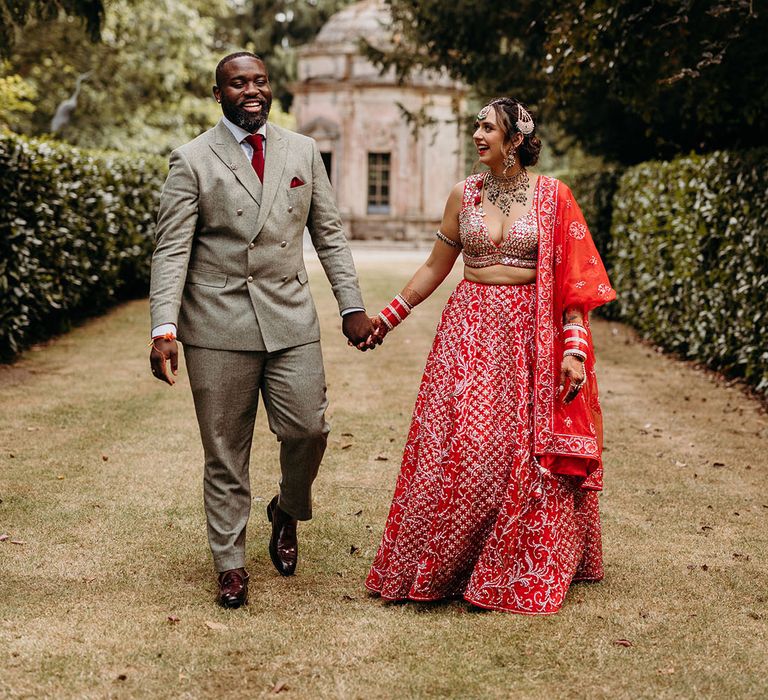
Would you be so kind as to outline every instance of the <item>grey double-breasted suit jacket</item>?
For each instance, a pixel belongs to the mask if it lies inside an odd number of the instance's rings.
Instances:
[[[307,228],[341,310],[364,305],[332,190],[316,143],[310,138],[273,125],[267,126],[264,186],[233,135],[221,120],[215,127],[173,152],[159,208],[152,268],[150,299],[152,328],[167,323],[177,324],[179,340],[186,344],[221,350],[264,350],[271,352],[319,340],[319,326],[303,260],[303,230]],[[290,187],[294,177],[305,184]]]

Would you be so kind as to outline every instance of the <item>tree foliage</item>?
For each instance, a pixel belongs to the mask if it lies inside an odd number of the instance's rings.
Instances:
[[[87,32],[92,40],[98,40],[104,15],[104,7],[103,0],[0,0],[0,57],[8,57],[15,41],[17,32],[32,18],[47,21],[53,20],[62,14],[84,20]]]
[[[115,0],[108,5],[102,29],[102,41],[96,45],[85,41],[84,30],[79,23],[60,18],[32,22],[23,31],[12,58],[14,70],[38,90],[37,110],[24,124],[23,131],[34,136],[46,133],[58,104],[73,93],[76,76],[91,73],[83,85],[71,123],[59,134],[62,139],[78,146],[165,153],[171,148],[192,138],[216,122],[220,112],[211,95],[214,68],[223,50],[216,45],[216,12],[229,12],[226,0],[205,3],[177,0]]]
[[[19,75],[11,72],[9,62],[0,60],[0,123],[9,126],[14,126],[21,120],[35,111],[35,101],[38,97],[37,92],[33,85],[26,81]]]
[[[768,13],[754,14],[750,0],[697,1],[691,0],[640,1],[613,3],[603,1],[562,6],[548,43],[549,57],[545,67],[551,77],[548,99],[557,119],[587,147],[626,162],[638,162],[650,156],[668,158],[682,152],[758,146],[767,142],[761,118],[768,110],[768,90],[763,76],[768,57],[768,44],[764,41],[768,27]]]
[[[285,110],[289,110],[292,100],[289,84],[297,79],[295,48],[311,41],[330,17],[349,4],[351,0],[244,0],[237,11],[224,20],[223,27],[228,43],[245,47],[263,57],[268,66],[275,95]]]
[[[34,103],[33,111],[10,111],[4,107],[4,92],[0,88],[0,122],[32,137],[48,133],[57,105],[73,95],[77,77],[87,72],[70,123],[56,136],[76,146],[165,153],[213,125],[222,112],[211,96],[215,65],[224,54],[244,48],[260,51],[267,57],[276,94],[282,94],[291,75],[293,42],[302,43],[319,29],[335,0],[321,0],[318,8],[304,2],[293,3],[299,8],[305,5],[312,11],[289,13],[290,2],[283,2],[285,13],[265,11],[257,30],[250,28],[252,5],[233,5],[227,0],[111,0],[107,4],[99,43],[89,43],[83,23],[60,14],[48,19],[32,18],[19,33],[19,38],[6,69],[0,73],[38,97],[25,101],[25,109]],[[292,122],[275,100],[270,119],[287,126]],[[270,48],[270,41],[278,42],[278,46]]]
[[[480,95],[513,94],[538,108],[545,121],[553,122],[591,151],[627,163],[694,150],[761,145],[766,142],[759,116],[767,111],[768,95],[762,75],[768,56],[768,45],[763,38],[768,30],[768,12],[757,12],[750,0],[630,0],[620,3],[597,0],[578,2],[520,0],[513,4],[493,0],[459,1],[449,4],[436,0],[386,0],[392,9],[396,41],[394,48],[384,52],[368,51],[384,67],[394,66],[402,77],[415,67],[440,68],[473,86]]]

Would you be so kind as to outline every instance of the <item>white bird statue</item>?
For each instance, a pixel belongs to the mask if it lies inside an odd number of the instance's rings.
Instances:
[[[88,71],[79,75],[76,80],[76,86],[72,95],[59,104],[51,121],[50,130],[53,133],[57,133],[68,124],[77,105],[77,101],[81,88],[81,84],[91,75],[92,71]]]

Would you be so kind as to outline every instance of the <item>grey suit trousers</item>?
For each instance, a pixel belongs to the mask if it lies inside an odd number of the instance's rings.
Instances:
[[[184,354],[205,454],[204,481],[204,498],[209,542],[217,572],[245,566],[245,539],[251,501],[249,473],[250,454],[259,395],[263,397],[270,428],[280,443],[281,477],[279,495],[279,508],[300,520],[311,519],[311,488],[324,453],[330,428],[325,419],[327,404],[325,380],[320,343],[314,342],[271,353],[260,351],[229,351],[185,345]]]

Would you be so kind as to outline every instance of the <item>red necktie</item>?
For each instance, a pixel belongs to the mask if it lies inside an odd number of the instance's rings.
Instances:
[[[264,136],[261,134],[252,134],[245,139],[253,148],[253,154],[251,162],[254,169],[261,182],[263,182],[265,160],[264,159],[264,151],[263,144]]]

